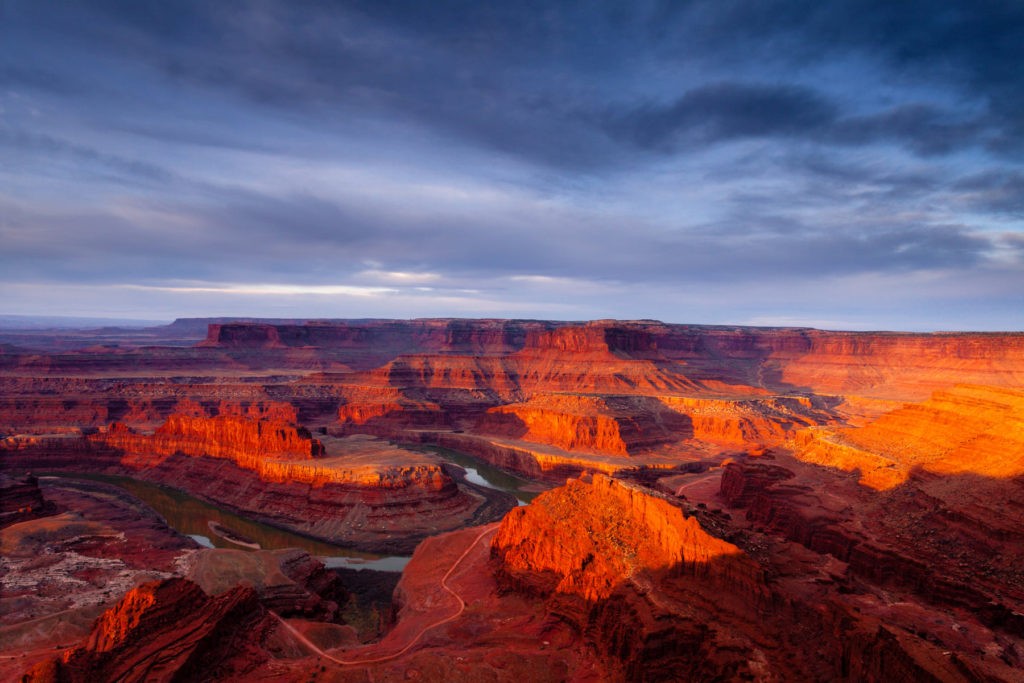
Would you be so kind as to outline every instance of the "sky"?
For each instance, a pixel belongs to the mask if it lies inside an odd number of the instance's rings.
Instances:
[[[665,322],[897,330],[1023,330],[1024,310],[1024,3],[1017,0],[781,0],[514,2],[92,1],[0,0],[0,313],[154,319],[205,316],[314,317],[501,317],[575,320],[654,318]]]

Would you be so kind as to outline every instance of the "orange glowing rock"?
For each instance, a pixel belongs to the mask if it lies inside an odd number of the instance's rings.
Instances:
[[[528,402],[497,407],[488,412],[480,426],[483,431],[508,437],[552,445],[568,451],[580,451],[625,456],[646,447],[683,438],[688,432],[688,421],[656,400],[643,397],[624,397],[578,396],[558,394],[537,394]]]
[[[270,658],[262,645],[277,623],[260,605],[252,588],[237,587],[218,597],[209,597],[195,584],[185,579],[168,579],[141,585],[125,595],[117,605],[103,613],[96,622],[86,644],[66,652],[62,657],[36,666],[22,679],[28,681],[86,681],[107,680],[134,681],[236,678],[256,669]]]
[[[830,429],[821,427],[797,434],[795,453],[800,459],[849,471],[860,470],[862,483],[876,489],[887,489],[902,483],[916,470],[938,474],[972,474],[998,478],[1008,478],[1024,473],[1024,392],[1012,389],[967,385],[959,385],[947,391],[938,391],[927,401],[907,405],[883,415],[860,428]]]
[[[760,569],[735,546],[706,533],[695,518],[688,517],[667,499],[634,486],[600,475],[594,475],[592,483],[572,479],[562,487],[542,494],[529,506],[515,509],[506,516],[492,545],[494,555],[501,562],[502,570],[514,583],[531,586],[543,593],[557,592],[577,595],[591,601],[608,597],[615,588],[643,574],[707,576],[711,573],[731,576],[752,586],[760,582]]]

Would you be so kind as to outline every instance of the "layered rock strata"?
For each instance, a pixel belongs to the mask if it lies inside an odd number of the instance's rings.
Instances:
[[[949,475],[971,474],[1003,479],[1024,475],[1024,391],[988,386],[958,385],[950,389],[938,392],[925,402],[908,404],[885,414],[861,427],[811,429],[796,435],[794,451],[801,460],[849,471],[858,470],[862,483],[877,489],[887,489],[899,485],[914,473]]]
[[[37,477],[30,476],[15,478],[0,473],[0,529],[17,523],[51,515],[57,512],[56,506],[50,501],[45,500],[39,487]]]
[[[692,516],[670,499],[613,479],[595,476],[592,483],[572,481],[537,498],[531,505],[508,514],[492,544],[492,554],[499,583],[511,591],[544,600],[548,610],[575,625],[606,664],[606,680],[763,680],[968,681],[1000,678],[1012,673],[1014,659],[952,657],[932,643],[949,644],[948,635],[937,640],[933,627],[922,628],[916,602],[889,613],[885,625],[874,594],[844,576],[844,565],[830,564],[793,551],[789,557],[767,553],[765,537],[733,528],[726,518],[707,513]],[[752,466],[722,480],[733,504],[753,503],[765,490],[794,477],[792,471]],[[1001,649],[1007,641],[975,621],[958,628]],[[739,545],[717,538],[708,528],[731,534]],[[872,582],[879,577],[856,574]]]
[[[106,612],[97,621],[85,644],[66,652],[60,657],[38,665],[26,674],[24,681],[85,681],[108,680],[131,681],[213,680],[238,679],[260,668],[271,658],[263,644],[277,624],[260,605],[253,588],[238,587],[218,597],[209,597],[195,584],[184,579],[174,578],[144,584],[126,594],[117,605]]]
[[[152,435],[142,434],[118,424],[86,438],[8,438],[0,455],[0,465],[107,472],[126,475],[174,486],[234,511],[323,540],[376,552],[409,553],[425,535],[461,526],[469,520],[488,521],[511,507],[515,502],[482,489],[460,488],[442,466],[429,457],[374,442],[367,444],[358,437],[332,442],[339,452],[325,455],[322,444],[294,427],[266,421],[232,417],[196,418],[174,415]]]

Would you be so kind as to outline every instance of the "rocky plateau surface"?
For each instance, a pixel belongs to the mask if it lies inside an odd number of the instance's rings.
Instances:
[[[275,321],[186,320],[147,330],[0,332],[0,470],[4,641],[0,673],[56,680],[211,677],[340,680],[602,680],[1017,681],[1024,664],[1024,333],[897,333],[661,324],[656,321],[383,320]],[[309,556],[292,551],[200,550],[139,504],[97,483],[56,484],[47,471],[119,474],[175,487],[235,512],[341,545],[413,555],[394,593],[393,612],[356,615],[353,591]],[[524,507],[423,446],[443,446],[554,488]]]

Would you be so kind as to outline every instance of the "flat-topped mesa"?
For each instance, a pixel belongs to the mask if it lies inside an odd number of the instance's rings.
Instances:
[[[317,484],[333,481],[345,483],[362,483],[366,473],[355,473],[340,469],[318,466],[325,454],[324,446],[303,428],[286,423],[228,415],[202,418],[174,413],[151,435],[139,434],[122,423],[112,423],[108,428],[88,437],[91,443],[123,451],[122,464],[134,469],[155,465],[171,456],[201,457],[205,456],[229,460],[243,469],[256,472],[262,480],[270,482],[296,481]]]
[[[553,330],[533,331],[526,339],[525,348],[520,352],[524,355],[531,355],[537,352],[545,352],[561,354],[572,354],[577,357],[588,356],[606,357],[612,355],[612,350],[609,346],[605,328],[598,326],[572,326]]]
[[[113,423],[107,429],[89,437],[90,441],[124,451],[121,464],[132,469],[152,467],[172,456],[201,457],[205,456],[229,460],[239,467],[256,473],[263,482],[311,484],[317,486],[336,484],[374,489],[415,489],[425,492],[446,492],[454,488],[451,480],[438,464],[386,465],[348,462],[338,458],[326,458],[323,443],[313,438],[302,428],[275,422],[230,416],[208,418],[173,415],[151,435],[138,434],[123,424]]]
[[[775,350],[765,364],[767,375],[776,375],[785,385],[809,387],[819,393],[847,393],[884,398],[919,400],[927,397],[934,390],[962,383],[1017,387],[1024,385],[1024,333],[901,333],[833,332],[811,330],[803,333],[808,346],[803,350]]]
[[[362,320],[308,321],[303,323],[239,322],[210,324],[204,341],[199,343],[199,347],[234,348],[264,348],[279,349],[292,348],[353,349],[374,345],[391,351],[395,354],[446,352],[478,354],[504,354],[513,352],[523,347],[529,334],[536,331],[550,329],[567,323],[520,320],[417,319],[413,320]]]
[[[563,486],[540,495],[528,506],[514,509],[506,516],[492,544],[492,556],[499,561],[499,576],[511,587],[547,596],[556,593],[575,595],[591,602],[606,599],[618,588],[642,576],[658,578],[688,576],[723,581],[751,593],[760,592],[762,570],[737,547],[705,532],[695,518],[686,516],[681,509],[663,497],[603,475],[594,475],[592,483],[572,479]]]
[[[320,353],[354,370],[371,370],[403,357],[441,355],[450,360],[430,363],[417,360],[396,363],[387,371],[396,386],[421,386],[432,375],[457,377],[461,388],[498,392],[506,402],[516,390],[523,397],[537,391],[573,391],[578,384],[582,391],[602,393],[729,393],[745,386],[778,393],[798,390],[904,400],[925,398],[931,391],[963,382],[1020,387],[1024,382],[1024,333],[914,333],[825,331],[806,328],[763,328],[664,324],[656,321],[597,321],[582,323],[506,320],[358,320],[300,324],[216,323],[201,346],[231,349],[305,350],[304,364]],[[450,359],[460,356],[495,361],[475,369]]]
[[[342,432],[350,431],[346,428],[358,427],[358,431],[364,433],[373,433],[378,432],[382,435],[388,435],[408,429],[426,429],[451,428],[451,419],[449,413],[436,403],[408,398],[398,390],[390,387],[354,387],[343,390],[343,403],[339,406],[337,414]]]
[[[656,399],[639,396],[580,396],[556,394],[537,394],[525,403],[499,406],[488,411],[478,423],[479,431],[504,437],[546,444],[568,451],[627,456],[649,447],[678,440],[689,432],[689,419],[668,408]]]
[[[403,355],[372,371],[359,375],[364,384],[414,388],[449,393],[453,391],[466,391],[487,392],[494,395],[507,396],[514,394],[519,389],[514,377],[515,369],[505,358],[497,356],[444,355],[439,354],[421,354],[417,355]]]

